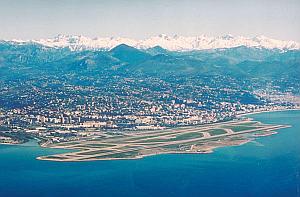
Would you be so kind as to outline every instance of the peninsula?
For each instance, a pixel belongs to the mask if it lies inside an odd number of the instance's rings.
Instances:
[[[43,147],[68,149],[73,150],[68,153],[37,157],[41,160],[62,161],[81,161],[104,160],[129,159],[136,159],[151,155],[161,154],[184,153],[210,153],[217,147],[240,145],[252,140],[257,137],[272,135],[276,133],[275,130],[288,127],[287,125],[269,125],[258,122],[251,119],[245,119],[243,120],[235,120],[226,122],[200,126],[195,126],[144,132],[124,133],[116,133],[112,135],[111,133],[103,133],[97,137],[89,138],[85,138],[78,141],[66,142],[50,144],[42,144]]]

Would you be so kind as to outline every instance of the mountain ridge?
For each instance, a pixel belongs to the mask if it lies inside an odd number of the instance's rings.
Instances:
[[[17,44],[0,42],[0,69],[1,77],[13,79],[20,77],[36,76],[53,74],[54,75],[68,74],[93,75],[101,73],[105,73],[109,75],[121,74],[128,75],[140,74],[149,76],[156,75],[162,76],[193,75],[226,75],[235,77],[266,78],[270,78],[277,79],[283,76],[289,78],[297,78],[300,74],[300,50],[291,50],[287,51],[264,49],[251,48],[242,46],[233,48],[223,49],[212,49],[196,51],[189,51],[181,52],[165,50],[159,47],[150,48],[145,50],[141,49],[137,49],[131,46],[124,44],[119,45],[110,50],[90,50],[74,51],[67,48],[58,48],[48,47],[38,44]]]
[[[83,36],[73,35],[59,35],[53,38],[34,40],[3,40],[7,42],[13,42],[17,44],[23,44],[34,43],[53,48],[68,48],[73,51],[92,50],[104,50],[108,51],[119,45],[124,44],[139,49],[145,49],[154,48],[158,46],[169,51],[192,51],[212,49],[227,49],[242,46],[254,48],[277,49],[285,51],[290,50],[296,50],[300,49],[300,43],[293,41],[288,41],[272,39],[265,36],[248,37],[227,35],[214,37],[205,35],[195,36],[169,36],[161,33],[160,35],[141,40],[122,37],[115,37],[91,38]]]

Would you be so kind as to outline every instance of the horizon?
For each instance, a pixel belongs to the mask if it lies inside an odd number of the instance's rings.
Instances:
[[[268,0],[260,1],[256,0],[251,2],[241,2],[233,0],[225,2],[213,2],[206,0],[201,1],[189,0],[183,1],[173,0],[159,1],[155,0],[150,2],[144,1],[128,1],[114,0],[110,2],[90,0],[84,2],[67,0],[57,1],[47,1],[29,0],[25,2],[17,0],[7,1],[0,1],[0,16],[3,20],[0,21],[0,25],[3,29],[0,33],[0,39],[7,40],[15,39],[28,40],[52,38],[59,34],[68,35],[81,35],[92,38],[97,37],[123,37],[135,39],[143,39],[161,34],[172,35],[191,36],[208,35],[213,37],[231,34],[237,36],[253,37],[261,35],[280,40],[290,40],[300,42],[300,24],[297,22],[300,17],[300,3],[295,0],[273,2]]]
[[[92,38],[80,35],[64,35],[60,34],[53,38],[49,38],[30,40],[21,40],[17,39],[7,40],[2,40],[5,42],[12,42],[17,44],[35,43],[50,47],[67,47],[72,50],[93,49],[111,49],[124,44],[139,49],[143,49],[152,48],[157,46],[170,51],[184,51],[228,48],[233,48],[242,46],[249,47],[256,47],[268,49],[295,50],[300,50],[300,45],[298,42],[289,40],[278,40],[261,35],[253,37],[235,36],[230,34],[214,37],[206,35],[192,36],[188,37],[186,36],[175,35],[171,36],[171,35],[162,34],[144,39],[138,39],[122,37],[98,37]]]
[[[141,38],[137,38],[126,36],[90,36],[83,34],[70,34],[58,33],[58,34],[48,37],[42,37],[30,39],[22,39],[18,38],[4,39],[0,37],[0,40],[7,41],[23,41],[21,42],[36,41],[50,39],[54,39],[60,37],[60,36],[65,37],[82,37],[90,39],[95,39],[110,38],[114,39],[119,38],[129,39],[137,41],[140,41],[155,37],[164,36],[166,36],[172,38],[176,38],[176,36],[188,38],[186,37],[200,37],[217,38],[221,38],[227,36],[231,36],[235,38],[243,38],[252,39],[260,37],[265,37],[269,39],[272,39],[282,41],[290,41],[300,43],[300,41],[288,39],[283,39],[267,36],[263,34],[259,34],[251,36],[239,35],[231,34],[231,33],[216,35],[205,34],[193,35],[187,35],[189,36],[173,33],[175,34],[170,34],[160,33],[151,35],[147,37]]]

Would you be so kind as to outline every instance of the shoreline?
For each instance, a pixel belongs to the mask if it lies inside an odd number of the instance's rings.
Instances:
[[[249,112],[241,114],[238,114],[237,117],[239,117],[251,115],[262,113],[272,112],[276,112],[291,111],[300,111],[300,107],[296,108],[288,109],[282,109],[266,110],[253,112]]]
[[[135,160],[142,159],[148,157],[160,155],[184,154],[188,155],[189,154],[212,154],[214,153],[216,149],[228,147],[234,147],[241,146],[248,143],[255,141],[255,139],[263,137],[266,137],[278,134],[278,132],[270,130],[269,133],[256,135],[255,133],[249,138],[244,139],[235,144],[233,144],[225,145],[227,144],[212,146],[202,151],[184,151],[186,152],[173,151],[161,152],[153,153],[142,155],[138,155],[134,157],[130,158],[115,158],[95,159],[75,160],[65,160],[53,159],[43,158],[48,156],[40,156],[35,159],[43,161],[62,162],[84,162],[89,161],[87,162],[96,161],[105,161],[124,160]],[[287,125],[282,128],[281,129],[290,127],[291,126]]]
[[[239,144],[228,145],[218,146],[212,147],[206,150],[202,151],[194,151],[188,152],[190,151],[182,152],[172,151],[156,153],[147,154],[143,155],[139,155],[131,158],[114,158],[98,159],[94,159],[76,160],[66,160],[64,161],[56,159],[52,159],[42,158],[48,156],[40,156],[35,159],[43,161],[62,162],[82,162],[101,161],[105,161],[124,160],[137,160],[142,159],[148,157],[160,155],[168,155],[183,154],[187,155],[194,154],[213,154],[216,149],[227,147],[236,146],[241,146],[248,143],[253,141],[254,139],[255,138],[251,139],[245,139]],[[266,136],[262,136],[260,137],[264,137]],[[274,133],[275,134],[270,134],[272,135],[276,134]]]
[[[17,145],[21,145],[25,143],[0,143],[0,145],[13,145],[11,146]]]
[[[216,143],[205,145],[202,149],[194,150],[187,150],[183,151],[177,150],[173,150],[149,153],[147,154],[142,154],[131,157],[120,157],[94,158],[86,158],[79,160],[75,156],[75,158],[62,159],[56,158],[46,158],[49,156],[41,156],[35,159],[42,160],[50,161],[63,162],[67,162],[88,161],[95,161],[116,160],[128,160],[145,158],[145,157],[158,155],[167,154],[207,154],[212,153],[216,150],[214,149],[233,146],[240,146],[248,143],[253,141],[258,138],[273,135],[278,133],[272,130],[277,130],[277,128],[271,128],[271,130],[266,130],[267,133],[262,135],[263,134],[256,135],[255,131],[250,137],[244,137],[241,139],[231,141],[227,139],[224,139],[224,141],[220,143],[214,144]],[[278,129],[291,127],[288,125],[277,125],[281,128],[278,128]],[[246,131],[242,133],[233,134],[236,135],[242,135],[246,133],[251,133],[247,131]]]
[[[90,161],[121,160],[125,160],[140,159],[151,156],[166,154],[208,154],[213,153],[216,149],[225,147],[236,146],[241,146],[250,142],[256,139],[257,138],[269,136],[277,134],[277,132],[271,132],[270,130],[270,133],[262,134],[255,134],[251,137],[254,137],[249,139],[245,139],[241,142],[236,143],[238,144],[227,144],[229,145],[224,144],[219,146],[218,145],[209,147],[206,148],[201,151],[187,151],[183,152],[175,151],[159,152],[150,154],[140,155],[130,158],[115,158],[95,159],[96,158],[82,160],[83,161]],[[244,117],[249,115],[262,113],[269,112],[291,111],[300,111],[300,108],[294,108],[292,109],[281,109],[267,110],[252,112],[237,115],[237,117]],[[50,161],[63,162],[77,162],[81,160],[66,160],[52,159],[50,159],[45,157],[50,156],[52,155],[47,155],[45,156],[39,156],[35,158],[38,160]],[[42,148],[46,148],[63,149],[72,152],[71,150],[75,151],[76,152],[77,151],[71,148],[55,147],[50,147],[44,146],[40,144],[36,144]],[[2,145],[21,145],[23,144],[18,144],[0,143]],[[209,127],[213,125],[211,124],[207,124]],[[216,123],[216,125],[223,124],[221,123]],[[227,123],[231,121],[229,121],[228,121],[222,123]],[[181,127],[176,127],[179,128],[183,128]],[[205,128],[205,125],[201,125],[204,126]]]

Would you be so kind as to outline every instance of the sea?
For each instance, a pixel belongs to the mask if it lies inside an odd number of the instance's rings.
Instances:
[[[300,197],[300,111],[282,111],[280,112],[270,112],[250,115],[248,116],[264,123],[291,125],[293,127],[278,130],[278,134],[259,138],[252,142],[239,146],[225,147],[216,149],[213,154],[172,154],[151,156],[136,160],[91,161],[87,162],[56,162],[35,160],[39,156],[65,152],[64,150],[41,148],[34,141],[21,145],[0,145],[0,197],[98,197],[210,197]]]

